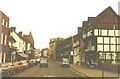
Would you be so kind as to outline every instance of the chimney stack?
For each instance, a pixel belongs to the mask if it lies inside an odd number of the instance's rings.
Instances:
[[[78,34],[81,32],[82,28],[83,27],[78,27]]]
[[[10,28],[11,30],[12,31],[16,32],[16,27],[12,27]]]
[[[20,35],[22,38],[22,32],[19,32],[18,35]]]

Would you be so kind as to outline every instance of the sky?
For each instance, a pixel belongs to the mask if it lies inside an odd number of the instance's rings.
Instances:
[[[111,6],[116,13],[118,14],[118,4],[119,0],[0,0],[0,10],[3,12],[10,18],[9,23],[10,21],[9,27],[16,27],[17,32],[21,31],[25,34],[29,34],[30,30],[32,32],[35,43],[35,48],[40,48],[40,49],[44,48],[49,47],[49,44],[50,38],[54,38],[61,37],[66,38],[70,36],[75,36],[73,35],[77,34],[77,29],[78,27],[82,27],[82,22],[87,20],[88,17],[95,17],[108,7]]]

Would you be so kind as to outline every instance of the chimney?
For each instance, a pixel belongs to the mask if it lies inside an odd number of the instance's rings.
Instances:
[[[81,32],[82,28],[83,27],[78,27],[78,34]]]
[[[20,35],[22,38],[22,32],[19,32],[18,35]]]
[[[10,28],[11,30],[12,31],[16,32],[16,27],[12,27]]]

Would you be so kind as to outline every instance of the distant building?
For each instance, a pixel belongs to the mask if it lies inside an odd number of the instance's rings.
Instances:
[[[41,57],[49,57],[49,49],[47,48],[45,48],[41,50]]]
[[[65,39],[64,40],[57,44],[56,52],[56,56],[57,60],[61,60],[64,56],[65,57],[70,59],[70,63],[73,63],[73,55],[71,55],[72,50],[73,52],[72,43],[72,37],[69,37]]]
[[[73,36],[72,45],[73,43],[72,47],[73,45],[73,63],[78,64],[80,64],[81,60],[81,53],[80,49],[81,41],[80,43],[81,36],[80,35],[82,27],[78,27],[78,33],[77,34]]]
[[[56,47],[59,42],[64,40],[64,38],[59,37],[57,38],[51,38],[49,44],[49,54],[51,58],[56,59]]]
[[[0,13],[0,63],[4,63],[11,60],[9,58],[10,55],[8,51],[8,36],[9,22],[9,17],[5,15],[1,10]]]

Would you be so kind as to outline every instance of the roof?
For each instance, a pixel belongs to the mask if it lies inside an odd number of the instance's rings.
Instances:
[[[118,29],[119,26],[118,25],[119,21],[118,23],[119,19],[118,21],[118,16],[113,9],[109,6],[110,7],[108,7],[98,15],[95,17],[88,17],[88,20],[87,21],[83,21],[83,27],[82,28],[84,31],[85,33],[88,29],[93,28],[100,28],[109,29],[113,29],[113,26],[116,25],[116,29]]]
[[[12,42],[16,42],[16,41],[11,35],[10,40]]]

